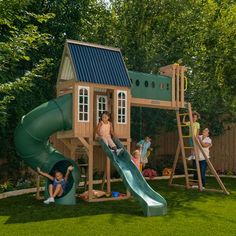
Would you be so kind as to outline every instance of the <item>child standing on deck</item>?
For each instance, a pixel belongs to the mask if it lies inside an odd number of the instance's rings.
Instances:
[[[108,111],[104,111],[101,116],[100,120],[97,126],[97,130],[96,133],[99,137],[103,139],[103,141],[107,144],[105,145],[109,146],[118,156],[123,149],[117,149],[117,147],[115,143],[113,141],[111,135],[114,136],[115,136],[112,124],[110,121],[110,114]]]
[[[61,172],[57,170],[55,172],[55,176],[51,176],[51,175],[42,171],[41,171],[39,167],[37,167],[37,172],[41,175],[49,179],[54,183],[50,184],[49,183],[48,191],[50,196],[46,201],[45,199],[44,203],[47,204],[55,202],[55,197],[61,197],[65,190],[66,185],[70,172],[73,171],[74,167],[73,166],[69,166],[67,169],[67,171],[65,177],[63,176],[62,172]]]

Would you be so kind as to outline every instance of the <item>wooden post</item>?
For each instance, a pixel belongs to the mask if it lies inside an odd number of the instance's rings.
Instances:
[[[181,66],[181,79],[180,77],[181,81],[181,90],[180,88],[181,94],[181,103],[180,105],[183,109],[184,105],[184,81],[185,83],[184,78],[184,68],[185,67]]]
[[[127,141],[127,150],[130,154],[131,152],[131,141],[130,137]],[[127,188],[126,193],[126,194],[128,198],[131,197],[131,194]]]
[[[198,150],[196,144],[196,140],[193,127],[193,121],[192,112],[191,103],[188,103],[188,109],[190,122],[190,126],[193,143],[193,146],[195,158],[196,167],[197,171],[198,181],[198,186],[200,191],[202,191],[203,190],[201,174],[200,169],[199,159],[199,155]]]
[[[219,176],[216,171],[208,157],[206,155],[198,139],[195,139],[195,141],[197,145],[204,157],[208,165],[208,166],[215,177],[221,188],[223,192],[227,195],[229,195],[229,193],[225,187]]]
[[[171,185],[173,181],[173,177],[175,173],[176,166],[179,158],[180,150],[180,142],[179,140],[178,145],[176,151],[175,158],[173,163],[172,170],[168,184],[169,185]]]
[[[89,140],[89,144],[88,157],[89,161],[88,159],[88,198],[90,201],[93,197],[93,191],[92,193],[93,187],[93,144],[92,140]]]
[[[180,89],[180,85],[179,87],[180,83],[179,81],[180,77],[179,75],[180,75],[179,65],[177,65],[176,75],[177,73],[176,78],[176,105],[178,109],[179,107],[179,103],[180,97],[179,99]]]
[[[189,183],[188,172],[187,168],[186,157],[185,152],[183,139],[182,134],[181,122],[180,119],[179,110],[177,110],[176,113],[177,122],[179,138],[180,147],[182,155],[182,159],[183,163],[185,176],[186,186],[188,188],[190,188]]]
[[[111,188],[110,173],[110,169],[111,171],[110,164],[110,160],[107,156],[106,159],[106,172],[107,186],[107,193],[110,194],[111,192]]]
[[[36,199],[39,200],[40,200],[40,176],[41,175],[37,174],[36,179]]]
[[[176,67],[174,64],[172,67],[172,107],[175,107],[176,106],[175,99],[175,95],[176,91],[175,87],[176,79],[175,80],[176,76],[175,78],[176,74]]]

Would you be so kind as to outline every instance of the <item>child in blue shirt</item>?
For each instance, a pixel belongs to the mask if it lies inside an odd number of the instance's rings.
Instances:
[[[151,138],[150,136],[146,136],[145,139],[138,142],[137,145],[141,145],[141,157],[140,161],[143,169],[148,162],[148,158],[146,157],[148,157],[147,153],[149,148],[150,148],[151,144]]]
[[[73,166],[69,166],[67,169],[67,171],[65,177],[63,176],[62,172],[61,172],[57,170],[55,171],[55,175],[54,177],[49,174],[42,171],[41,171],[39,167],[37,167],[37,172],[41,175],[51,180],[53,184],[49,184],[48,190],[49,192],[50,197],[43,202],[46,204],[47,204],[55,202],[54,198],[62,196],[63,192],[65,191],[65,187],[70,173],[74,168]]]

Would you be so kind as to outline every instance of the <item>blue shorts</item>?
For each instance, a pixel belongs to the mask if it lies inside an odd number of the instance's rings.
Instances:
[[[193,140],[192,138],[189,138],[188,143],[189,141],[189,147],[194,147]]]

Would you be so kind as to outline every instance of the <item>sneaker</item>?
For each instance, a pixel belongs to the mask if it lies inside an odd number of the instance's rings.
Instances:
[[[117,156],[118,156],[124,151],[123,148],[119,148],[121,149],[117,149],[116,152]]]
[[[54,198],[50,197],[48,199],[44,201],[44,204],[47,204],[55,202]]]
[[[198,185],[193,185],[190,187],[194,188],[198,188]]]
[[[187,158],[189,161],[193,159],[193,156],[191,155]]]

